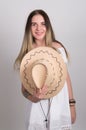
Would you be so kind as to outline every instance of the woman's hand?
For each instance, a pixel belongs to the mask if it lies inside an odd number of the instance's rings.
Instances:
[[[23,85],[22,86],[22,92],[25,98],[26,98],[35,103],[39,101],[44,98],[45,93],[46,95],[47,90],[47,86],[45,85],[40,89],[37,88],[35,92],[34,92],[32,96],[26,89],[25,89]]]
[[[46,94],[47,90],[47,86],[45,84],[41,89],[37,88],[36,89],[36,90],[33,94],[33,96],[39,99],[43,99],[45,94]]]

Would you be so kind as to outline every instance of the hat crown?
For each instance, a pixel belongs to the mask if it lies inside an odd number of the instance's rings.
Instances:
[[[35,65],[34,65],[32,69],[32,77],[35,84],[37,88],[40,88],[38,89],[42,88],[45,82],[47,74],[47,70],[46,66],[40,63],[39,63]]]

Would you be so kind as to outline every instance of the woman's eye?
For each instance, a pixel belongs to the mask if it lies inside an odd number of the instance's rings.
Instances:
[[[32,26],[36,26],[36,23],[31,23]]]
[[[36,24],[38,23],[32,22],[31,25],[32,26],[34,27],[39,26],[46,26],[45,22],[41,22],[40,25]]]
[[[46,25],[44,21],[42,24],[42,25]]]

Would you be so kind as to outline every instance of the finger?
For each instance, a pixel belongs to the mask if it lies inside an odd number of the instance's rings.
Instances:
[[[39,93],[42,93],[42,89],[39,89]]]
[[[48,88],[47,85],[44,85],[42,88],[42,90],[46,90]]]
[[[44,98],[44,94],[40,94],[39,97],[39,99],[43,99]]]
[[[41,93],[41,89],[37,88],[36,89],[36,93]]]

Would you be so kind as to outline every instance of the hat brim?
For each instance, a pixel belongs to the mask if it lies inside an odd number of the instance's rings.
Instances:
[[[48,89],[47,93],[45,94],[44,99],[50,98],[54,96],[60,92],[64,85],[66,79],[67,73],[66,64],[65,64],[61,54],[57,51],[50,47],[40,47],[36,48],[27,53],[22,60],[20,68],[20,74],[21,80],[26,90],[33,95],[34,91],[36,91],[36,86],[32,76],[32,69],[35,63],[36,64],[41,63],[46,66],[47,70],[47,77],[45,81],[45,85],[47,85]]]

